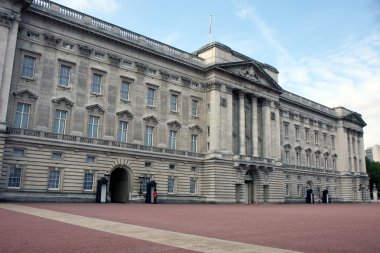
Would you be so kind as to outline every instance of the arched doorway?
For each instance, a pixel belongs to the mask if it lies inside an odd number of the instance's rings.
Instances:
[[[109,190],[111,199],[111,202],[116,203],[125,203],[128,201],[129,197],[129,179],[127,170],[123,168],[117,168],[112,171],[110,178]]]

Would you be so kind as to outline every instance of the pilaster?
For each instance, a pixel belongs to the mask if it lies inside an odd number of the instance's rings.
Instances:
[[[271,100],[264,98],[262,104],[263,102],[263,156],[266,158],[270,158],[271,156],[271,146],[270,139],[271,141],[270,130],[270,110]]]
[[[210,92],[210,146],[210,151],[213,152],[219,152],[221,147],[221,99],[220,95],[221,91],[221,84],[217,82],[214,82],[209,84]]]
[[[239,154],[245,156],[246,154],[246,147],[245,142],[246,138],[245,133],[245,93],[240,91],[239,94],[239,141],[240,145]]]
[[[258,144],[259,146],[258,137],[258,116],[257,101],[257,97],[253,96],[252,96],[251,100],[252,106],[252,136],[253,156],[258,157],[259,155],[259,151]]]

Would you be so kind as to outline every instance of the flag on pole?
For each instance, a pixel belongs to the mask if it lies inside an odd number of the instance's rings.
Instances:
[[[209,30],[211,36],[212,32],[212,14],[210,14],[210,32]]]

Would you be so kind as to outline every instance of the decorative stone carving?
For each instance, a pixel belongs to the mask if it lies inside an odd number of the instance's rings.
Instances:
[[[263,106],[271,106],[271,100],[267,98],[263,98],[262,101]]]
[[[151,125],[156,125],[160,122],[159,121],[155,116],[151,115],[151,116],[144,117],[143,120],[144,120],[146,124]]]
[[[108,57],[111,64],[118,66],[120,65],[122,58],[116,55],[112,54],[108,54],[109,57]]]
[[[4,26],[9,28],[12,21],[15,20],[20,20],[19,14],[17,13],[16,15],[9,13],[0,11],[0,26]]]
[[[170,128],[174,130],[179,130],[181,128],[182,124],[176,120],[172,121],[167,123],[167,124],[169,127]]]
[[[170,75],[167,71],[163,70],[161,70],[159,71],[161,76],[163,80],[168,80],[170,76]]]
[[[13,92],[13,95],[18,98],[22,98],[26,97],[30,99],[38,99],[38,96],[32,92],[28,90],[19,90],[21,91],[17,91]]]
[[[226,107],[227,105],[227,99],[225,98],[221,98],[221,99],[220,103],[222,107]]]
[[[81,54],[82,54],[86,56],[90,56],[93,50],[93,49],[89,47],[86,45],[84,45],[78,44],[78,48]]]
[[[289,117],[290,119],[294,119],[295,113],[293,110],[289,110]]]
[[[57,38],[53,35],[48,34],[44,34],[45,41],[47,45],[54,47],[55,47],[60,43],[61,39],[59,38]]]
[[[137,68],[137,70],[141,73],[145,73],[145,72],[148,68],[149,67],[145,64],[140,62],[135,62],[135,64]]]
[[[85,108],[90,112],[95,112],[103,114],[105,111],[105,109],[101,106],[98,104],[93,104],[95,105],[90,105]]]
[[[186,86],[190,86],[192,82],[192,80],[190,78],[182,76],[181,79],[183,84],[188,85]]]
[[[64,105],[67,107],[71,107],[75,104],[72,101],[65,97],[60,97],[62,98],[57,98],[52,100],[52,102],[58,106],[63,104]]]
[[[190,126],[189,127],[190,131],[192,131],[192,133],[196,134],[200,134],[202,131],[201,127],[200,127],[197,125],[192,125]]]
[[[280,108],[281,105],[279,101],[274,101],[275,108],[278,108],[276,109]]]
[[[276,118],[276,116],[274,112],[271,112],[271,120],[275,120]]]
[[[216,81],[212,81],[208,83],[205,83],[202,85],[205,90],[219,90],[219,91],[221,90],[221,86],[222,84],[220,82]]]
[[[226,85],[226,93],[228,94],[232,94],[233,90],[233,87],[228,85]]]
[[[247,65],[238,70],[237,73],[242,76],[250,80],[256,81],[259,82],[259,77],[255,71],[254,67],[251,65]]]
[[[132,120],[134,115],[130,112],[127,110],[122,110],[124,111],[117,112],[116,115],[118,115],[119,118],[123,118],[123,117],[127,119],[128,120]]]

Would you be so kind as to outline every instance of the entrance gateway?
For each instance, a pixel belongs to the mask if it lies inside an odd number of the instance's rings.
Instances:
[[[109,191],[111,199],[111,202],[116,203],[124,203],[128,202],[129,198],[130,186],[130,178],[129,173],[126,169],[121,167],[117,167],[112,171],[110,176]]]

